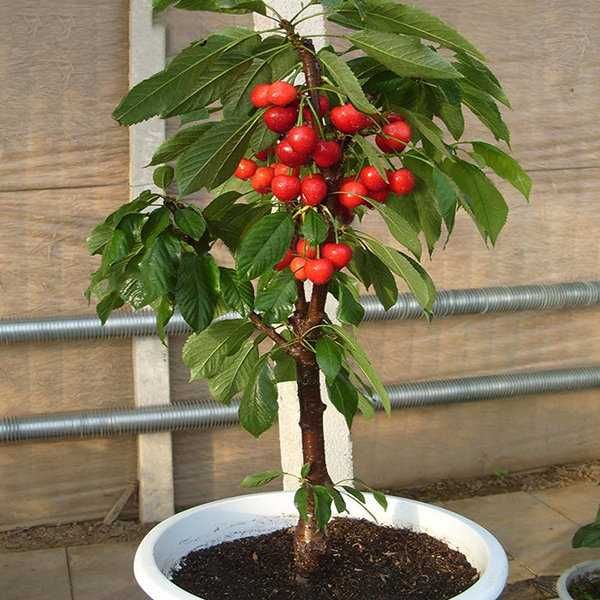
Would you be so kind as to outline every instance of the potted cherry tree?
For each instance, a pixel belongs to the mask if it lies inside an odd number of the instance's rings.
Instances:
[[[352,331],[363,319],[359,290],[373,289],[386,310],[396,304],[399,282],[413,292],[425,314],[430,314],[436,294],[434,284],[420,262],[424,244],[430,255],[441,238],[451,236],[456,218],[472,218],[485,243],[494,244],[507,218],[508,204],[484,170],[492,170],[528,197],[531,183],[516,161],[496,145],[481,141],[463,142],[465,107],[501,142],[509,142],[509,132],[497,105],[509,102],[481,52],[450,26],[422,10],[387,0],[313,1],[288,21],[260,0],[155,0],[155,8],[267,14],[273,27],[262,33],[239,27],[224,29],[192,44],[172,60],[166,69],[134,87],[113,113],[118,122],[128,126],[153,117],[180,118],[181,129],[157,149],[151,163],[158,191],[146,190],[99,223],[88,239],[90,253],[101,255],[100,267],[92,276],[88,295],[98,298],[97,311],[103,321],[120,306],[153,307],[160,336],[177,309],[194,332],[186,342],[183,357],[194,379],[207,379],[213,397],[227,404],[238,400],[241,425],[256,437],[276,423],[278,408],[277,383],[297,381],[304,463],[295,493],[255,494],[213,503],[180,514],[159,525],[139,547],[135,568],[139,583],[152,598],[311,598],[496,599],[506,581],[506,557],[496,540],[477,525],[441,509],[380,494],[360,481],[332,481],[327,469],[323,420],[322,377],[333,407],[343,414],[350,428],[357,412],[369,416],[377,406],[390,411],[389,396]],[[297,25],[310,17],[304,9],[317,3],[330,20],[347,28],[339,51],[328,45],[317,51],[313,41],[298,34]],[[393,247],[367,233],[369,220],[381,218],[396,241]],[[284,475],[276,470],[248,476],[242,485],[256,488]],[[328,295],[337,299],[337,315],[326,314]],[[191,195],[209,191],[211,200]]]

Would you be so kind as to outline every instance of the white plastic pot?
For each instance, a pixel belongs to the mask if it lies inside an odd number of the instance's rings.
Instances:
[[[184,556],[193,550],[212,546],[227,541],[267,533],[296,524],[297,515],[293,502],[293,492],[273,492],[232,498],[200,506],[175,515],[155,527],[142,541],[135,556],[134,570],[138,585],[154,600],[198,600],[198,597],[179,588],[168,579],[168,575]],[[388,497],[388,508],[386,512],[369,496],[367,505],[380,524],[398,527],[408,527],[444,541],[451,547],[462,552],[481,575],[479,581],[465,592],[455,597],[455,600],[496,600],[505,588],[508,572],[508,562],[503,548],[491,534],[470,520],[441,508],[406,499]],[[349,502],[350,517],[373,520],[358,504]]]
[[[592,560],[576,565],[562,574],[557,583],[557,590],[560,600],[574,600],[568,590],[571,583],[576,579],[587,574],[594,573],[600,577],[600,560]]]

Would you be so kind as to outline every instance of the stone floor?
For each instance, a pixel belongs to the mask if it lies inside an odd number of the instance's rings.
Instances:
[[[598,551],[570,549],[571,536],[578,527],[593,520],[600,502],[600,487],[591,483],[581,483],[569,487],[529,493],[519,492],[447,502],[443,506],[477,521],[495,533],[504,545],[511,559],[511,583],[539,576],[556,575],[573,564],[598,557]],[[9,553],[0,553],[0,597],[4,600],[135,600],[148,598],[136,586],[132,573],[132,561],[135,544],[117,543]],[[522,598],[506,593],[505,600]]]

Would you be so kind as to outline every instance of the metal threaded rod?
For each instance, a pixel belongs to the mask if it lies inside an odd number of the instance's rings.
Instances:
[[[211,401],[201,403],[185,402],[169,405],[47,414],[22,417],[9,417],[0,419],[0,443],[30,441],[80,439],[195,429],[204,431],[238,424],[237,404],[226,406]],[[388,386],[393,408],[398,409],[513,397],[521,395],[573,391],[600,387],[600,366],[536,372],[513,373],[409,383]]]
[[[590,281],[558,284],[484,288],[440,291],[433,308],[434,315],[439,318],[455,315],[478,314],[558,309],[580,306],[600,305],[600,281]],[[0,320],[0,343],[60,341],[102,338],[119,338],[156,335],[155,317],[152,311],[144,310],[133,313],[125,312],[115,313],[103,327],[96,316],[54,317],[39,319],[11,320]],[[386,312],[377,298],[373,296],[363,296],[360,301],[365,309],[365,321],[416,319],[422,317],[422,312],[413,294],[401,294],[396,305]],[[175,313],[167,328],[168,334],[173,336],[189,334],[190,329],[179,313]],[[220,318],[235,318],[234,312]]]

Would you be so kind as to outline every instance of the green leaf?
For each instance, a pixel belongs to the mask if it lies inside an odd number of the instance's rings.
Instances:
[[[154,154],[149,166],[159,165],[176,159],[181,154],[207,131],[215,123],[208,122],[184,128],[180,130],[172,137],[161,144]]]
[[[144,190],[139,196],[130,202],[123,205],[118,209],[106,218],[105,223],[114,227],[118,226],[123,218],[125,218],[127,215],[140,213],[148,207],[158,196],[148,190]]]
[[[494,245],[500,232],[505,225],[508,213],[508,207],[504,199],[491,180],[476,166],[461,160],[454,162],[446,161],[443,166],[446,173],[452,178],[464,195],[463,199],[478,225]]]
[[[275,145],[279,138],[278,134],[270,130],[266,125],[262,119],[255,128],[250,141],[249,146],[255,153],[270,148]]]
[[[197,80],[210,65],[212,61],[222,54],[251,39],[258,39],[256,32],[245,29],[236,29],[232,28],[210,37],[206,43],[192,45],[179,54],[164,70],[141,82],[132,88],[113,113],[113,117],[122,125],[131,125],[150,118],[159,114],[175,103],[186,96],[194,87]]]
[[[202,109],[195,110],[191,112],[180,115],[180,124],[181,126],[197,121],[204,121],[210,118],[211,114],[207,108],[200,108]]]
[[[156,240],[146,251],[140,265],[140,272],[139,277],[142,282],[150,301],[174,291],[177,279],[178,257],[180,250],[180,242],[172,235],[166,231],[158,236]]]
[[[421,228],[425,235],[430,256],[432,255],[436,244],[441,235],[441,229],[442,217],[437,209],[435,201],[431,195],[428,188],[424,184],[420,183],[413,192],[414,199],[418,212]]]
[[[358,144],[369,164],[375,167],[381,176],[385,179],[387,179],[387,171],[386,173],[387,166],[385,160],[379,151],[363,136],[357,134],[353,139],[354,142]]]
[[[141,238],[144,244],[148,247],[152,245],[156,239],[163,231],[169,227],[170,223],[170,211],[165,207],[161,207],[151,212],[142,229],[141,234]]]
[[[154,170],[153,175],[153,181],[156,186],[164,190],[167,189],[172,182],[174,177],[174,170],[172,166],[168,165],[162,165]]]
[[[244,389],[239,409],[240,423],[247,431],[257,438],[274,424],[277,418],[278,408],[277,397],[278,399],[277,388],[271,370],[266,360],[269,355],[265,355],[255,367],[254,372]]]
[[[329,232],[329,226],[323,217],[314,209],[309,209],[305,214],[301,230],[302,236],[314,246],[320,244],[326,240]]]
[[[472,142],[474,152],[499,176],[507,181],[523,194],[523,195],[529,201],[532,184],[531,179],[516,160],[495,146],[484,142]]]
[[[375,114],[379,111],[367,98],[358,80],[346,62],[334,53],[324,49],[317,54],[320,61],[325,68],[329,76],[348,98],[353,105],[360,111],[367,114]]]
[[[197,241],[204,235],[206,228],[206,223],[201,213],[197,210],[190,206],[176,210],[174,219],[178,228],[193,239]]]
[[[453,64],[469,83],[475,87],[489,94],[497,100],[509,108],[511,108],[510,102],[500,83],[491,70],[481,62],[470,57],[462,53],[458,53],[458,61]]]
[[[463,51],[480,60],[484,60],[484,56],[466,39],[448,24],[436,17],[415,7],[393,2],[378,0],[362,1],[364,16],[360,15],[358,9],[346,5],[340,10],[328,18],[333,21],[354,28],[364,28],[382,32],[397,33],[429,40],[456,51]]]
[[[367,290],[373,283],[372,274],[370,270],[367,256],[368,252],[360,246],[353,248],[353,256],[351,261],[348,266],[348,267],[351,272],[364,286]]]
[[[112,226],[105,223],[100,223],[93,229],[87,238],[86,242],[89,253],[93,255],[101,253],[101,251],[112,238],[114,228]]]
[[[240,314],[245,316],[254,307],[254,289],[251,283],[246,280],[242,280],[234,269],[220,267],[221,279],[221,288],[224,302],[229,309],[237,311]]]
[[[274,374],[277,381],[279,383],[291,381],[296,381],[297,372],[296,371],[296,363],[292,357],[280,348],[277,348],[271,351],[271,356],[275,363]]]
[[[398,34],[394,34],[371,31],[361,31],[349,35],[348,39],[357,47],[362,50],[368,55],[398,75],[405,77],[444,79],[456,79],[462,77],[458,71],[438,54],[420,42],[417,38]]]
[[[301,471],[301,477],[304,478],[308,477],[311,471],[311,465],[310,463],[306,463],[302,466]]]
[[[256,309],[267,316],[271,320],[276,322],[281,312],[289,313],[293,304],[297,297],[297,289],[296,282],[292,273],[287,269],[276,273],[263,286],[263,282],[259,283],[255,305]]]
[[[391,403],[389,395],[366,354],[359,345],[355,338],[348,334],[341,326],[335,325],[328,325],[327,328],[333,331],[356,362],[364,374],[369,380],[374,389],[377,394],[382,405],[389,415],[391,411]]]
[[[246,476],[240,485],[245,488],[251,488],[260,487],[268,484],[283,476],[283,472],[279,470],[269,470],[265,471]]]
[[[273,81],[282,79],[292,72],[299,62],[299,57],[296,51],[290,42],[286,38],[280,37],[280,48],[271,54],[266,59],[271,68]],[[269,41],[269,37],[265,40],[263,40],[263,44]]]
[[[358,293],[354,285],[339,272],[336,276],[336,281],[337,285],[332,286],[332,290],[339,303],[337,313],[337,318],[343,323],[358,325],[362,322],[365,312],[360,300]]]
[[[317,523],[317,528],[322,531],[325,531],[332,516],[332,512],[331,508],[332,504],[332,498],[329,491],[325,486],[315,485],[313,488],[314,506],[315,510],[315,516]]]
[[[301,519],[305,522],[308,522],[308,491],[307,486],[301,486],[296,492],[294,498],[294,503],[297,509]]]
[[[460,139],[464,133],[465,127],[465,121],[461,106],[457,106],[444,101],[440,106],[438,114],[441,119],[444,123],[456,141]]]
[[[176,176],[180,194],[187,195],[202,188],[213,189],[228,179],[234,172],[247,147],[254,129],[258,122],[260,112],[248,119],[244,117],[237,117],[216,123],[209,129],[180,156],[176,165]]]
[[[396,304],[398,297],[398,289],[392,273],[380,259],[370,252],[365,252],[366,259],[371,276],[376,295],[384,307],[386,311]]]
[[[206,11],[223,13],[228,14],[244,14],[252,12],[257,12],[261,14],[265,14],[266,10],[264,3],[260,0],[175,0],[175,8],[192,11]]]
[[[461,87],[463,91],[463,102],[470,110],[493,134],[496,139],[505,141],[510,144],[510,131],[504,121],[496,103],[491,96],[461,81]]]
[[[210,255],[199,256],[191,253],[184,253],[181,259],[175,293],[177,304],[184,319],[196,333],[201,331],[210,325],[213,320],[219,297],[219,272],[214,260]]]
[[[243,114],[248,114],[253,110],[253,106],[250,100],[250,93],[255,86],[262,83],[270,83],[272,80],[272,74],[270,65],[266,62],[261,60],[255,60],[251,65],[233,84],[225,93],[223,97],[224,111],[225,118]]]
[[[573,548],[600,548],[600,526],[597,524],[591,524],[580,528],[575,534],[572,541]]]
[[[327,337],[320,337],[317,341],[315,347],[316,353],[316,357],[319,367],[328,379],[334,380],[339,373],[342,365],[342,352],[340,346],[334,341]]]
[[[386,498],[385,494],[380,491],[376,490],[372,491],[374,498],[381,507],[385,510],[387,510],[388,506],[387,498]]]
[[[236,257],[237,269],[240,275],[249,279],[253,279],[275,265],[283,256],[290,246],[294,231],[294,224],[288,212],[278,212],[267,215],[250,228],[242,240]]]
[[[108,293],[97,305],[96,310],[97,314],[102,324],[105,324],[112,311],[123,306],[124,302],[119,293],[115,291]]]
[[[251,336],[255,329],[251,323],[240,319],[233,319],[214,322],[200,333],[191,335],[186,342],[183,348],[183,360],[191,372],[190,377],[191,381],[213,377],[222,366],[225,359],[238,351],[243,343]]]
[[[435,289],[430,278],[421,266],[415,261],[409,257],[397,251],[382,244],[378,241],[372,238],[368,238],[364,240],[369,249],[393,272],[402,277],[414,294],[417,300],[426,312],[430,312],[436,297]]]
[[[347,511],[347,505],[339,491],[332,486],[331,485],[328,489],[337,511],[339,515],[340,514]]]
[[[443,139],[443,132],[431,119],[424,115],[406,110],[407,109],[398,108],[398,112],[404,115],[414,129],[420,134],[423,139],[428,141],[432,146],[445,156],[450,156]]]
[[[344,416],[349,429],[351,429],[353,420],[358,408],[358,394],[355,388],[350,381],[346,373],[342,371],[334,379],[327,378],[326,383],[330,400],[337,410]]]
[[[406,220],[397,212],[393,210],[390,206],[375,201],[371,204],[379,213],[384,220],[391,234],[397,241],[408,249],[419,259],[421,255],[421,243],[416,232]]]
[[[235,395],[244,389],[249,383],[254,369],[259,359],[258,350],[252,340],[247,340],[233,356],[228,357],[222,362],[221,367],[217,374],[209,381],[209,389],[212,395],[219,401],[224,404],[228,404]]]
[[[352,487],[348,486],[342,486],[342,487],[349,495],[353,497],[359,502],[364,505],[366,503],[366,499],[363,493],[360,491]]]
[[[159,337],[164,344],[167,336],[166,333],[166,328],[174,312],[174,307],[168,297],[161,297],[152,303],[156,318],[156,326]]]

